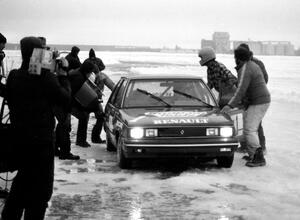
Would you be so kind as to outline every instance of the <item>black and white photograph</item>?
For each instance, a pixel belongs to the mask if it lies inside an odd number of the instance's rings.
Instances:
[[[268,0],[264,1],[218,0],[63,0],[0,0],[0,220],[270,220],[300,220],[300,54],[300,0]]]

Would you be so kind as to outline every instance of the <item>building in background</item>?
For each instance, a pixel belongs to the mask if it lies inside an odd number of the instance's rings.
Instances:
[[[244,43],[248,44],[253,53],[257,55],[270,55],[291,56],[296,55],[294,46],[288,41],[250,41],[252,40],[244,41],[230,41],[230,36],[228,32],[214,32],[212,36],[212,40],[204,40],[204,38],[201,42],[201,48],[208,47],[213,47],[217,54],[218,53],[232,53],[232,52],[236,47],[242,43]]]
[[[214,32],[212,38],[213,42],[215,46],[215,49],[216,53],[230,53],[230,36],[228,32]]]

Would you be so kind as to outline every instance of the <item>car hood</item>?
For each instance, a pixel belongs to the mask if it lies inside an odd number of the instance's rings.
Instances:
[[[207,109],[203,108],[195,109],[159,109],[146,109],[135,108],[131,109],[122,109],[120,112],[124,121],[129,127],[136,126],[148,127],[159,126],[194,126],[227,125],[231,125],[233,124],[229,116],[222,114],[219,109]]]

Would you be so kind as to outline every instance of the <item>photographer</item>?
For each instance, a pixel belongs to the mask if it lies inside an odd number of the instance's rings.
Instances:
[[[20,69],[15,69],[10,72],[7,81],[7,99],[10,112],[10,118],[14,131],[14,141],[15,153],[14,157],[18,166],[18,172],[12,183],[11,189],[2,212],[2,219],[21,219],[24,211],[24,219],[44,219],[46,210],[53,191],[54,169],[54,135],[55,119],[53,109],[56,106],[68,106],[71,100],[71,92],[69,83],[67,79],[65,71],[58,71],[58,76],[46,69],[41,69],[40,75],[29,71],[29,66],[32,55],[35,48],[42,48],[42,43],[40,39],[36,37],[25,37],[20,41],[20,45],[22,57],[22,64]]]

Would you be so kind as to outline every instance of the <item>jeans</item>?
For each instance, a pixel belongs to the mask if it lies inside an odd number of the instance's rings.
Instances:
[[[243,119],[244,129],[244,135],[247,146],[247,150],[250,157],[254,155],[257,148],[261,147],[260,145],[258,133],[258,129],[260,124],[270,105],[270,103],[265,103],[267,104],[254,105],[250,105],[246,111]]]

